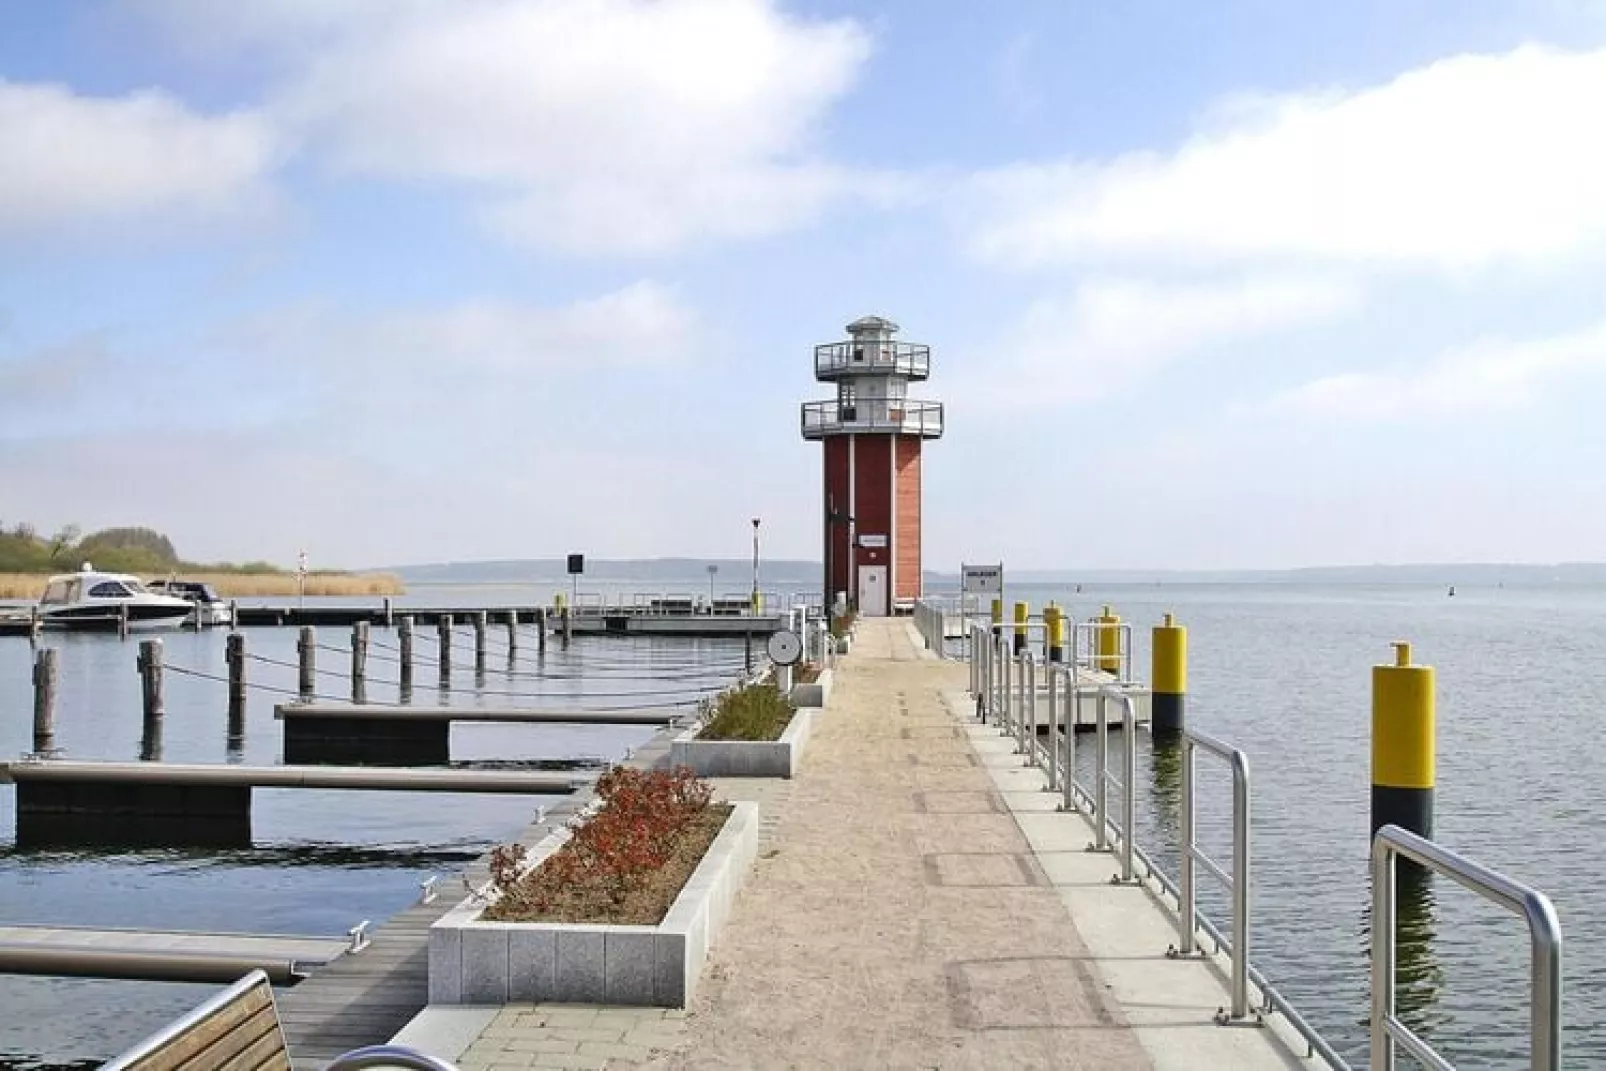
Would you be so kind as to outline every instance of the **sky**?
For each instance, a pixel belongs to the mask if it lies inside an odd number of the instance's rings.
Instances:
[[[1002,0],[994,4],[827,0],[114,0],[0,1],[0,524],[159,527],[187,557],[354,567],[557,555],[742,557],[758,516],[766,557],[819,557],[821,448],[800,437],[798,404],[833,392],[813,379],[812,348],[873,313],[932,348],[932,377],[910,394],[945,403],[946,435],[925,448],[925,567],[1000,560],[1019,568],[1254,568],[1412,561],[1557,561],[1606,559],[1606,300],[1606,0],[1359,0],[1339,5],[1262,0]]]

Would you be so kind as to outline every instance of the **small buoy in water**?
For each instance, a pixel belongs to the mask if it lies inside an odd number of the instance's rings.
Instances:
[[[1455,587],[1452,584],[1449,588],[1447,593],[1448,597],[1455,597],[1456,593]]]

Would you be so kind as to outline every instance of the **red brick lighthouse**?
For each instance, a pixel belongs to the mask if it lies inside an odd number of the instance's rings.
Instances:
[[[929,378],[929,346],[893,340],[899,325],[872,315],[846,325],[850,340],[815,346],[815,379],[836,385],[836,399],[803,403],[801,417],[802,437],[824,443],[824,572],[829,602],[840,593],[864,616],[880,616],[910,608],[922,592],[921,521],[921,461],[923,440],[940,438],[944,429],[942,404],[908,398],[908,384]]]

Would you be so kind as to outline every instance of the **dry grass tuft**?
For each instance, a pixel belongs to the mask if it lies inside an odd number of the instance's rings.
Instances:
[[[295,596],[300,591],[295,574],[185,572],[178,575],[185,579],[201,580],[210,584],[224,597],[252,597]],[[401,595],[406,591],[399,577],[387,573],[367,574],[309,574],[305,583],[305,594],[309,596],[372,596]],[[18,574],[0,574],[0,599],[37,600],[42,593],[47,579],[44,575]],[[144,579],[156,578],[145,574]]]

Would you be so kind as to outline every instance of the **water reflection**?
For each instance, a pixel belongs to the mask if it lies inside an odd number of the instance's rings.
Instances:
[[[1151,772],[1150,795],[1155,823],[1163,833],[1165,844],[1177,843],[1180,835],[1182,787],[1182,749],[1179,738],[1164,739],[1155,736],[1151,743]]]
[[[1440,1004],[1446,982],[1443,967],[1436,949],[1438,910],[1432,873],[1416,866],[1399,865],[1396,876],[1395,964],[1395,1015],[1412,1031],[1428,1042],[1454,1027],[1455,1016]],[[1369,896],[1362,916],[1361,939],[1369,949],[1371,939],[1371,900]],[[1360,1021],[1369,1027],[1368,1016]]]

